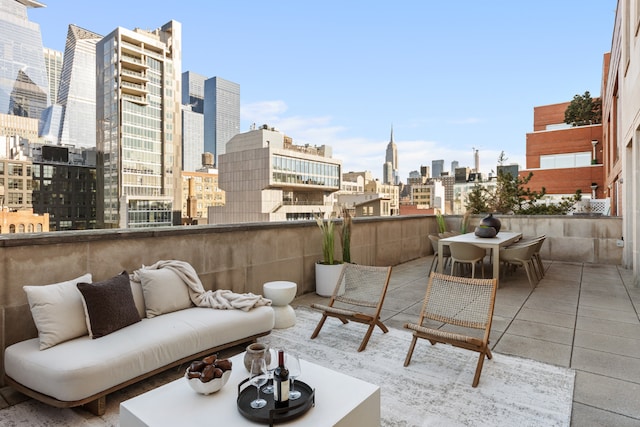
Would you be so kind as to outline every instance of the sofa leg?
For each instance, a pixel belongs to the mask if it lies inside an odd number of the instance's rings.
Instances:
[[[106,408],[106,396],[101,396],[101,397],[93,401],[87,403],[83,405],[88,411],[97,416],[101,416],[105,414]]]

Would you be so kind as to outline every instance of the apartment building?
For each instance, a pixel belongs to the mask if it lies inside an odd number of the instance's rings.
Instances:
[[[219,188],[219,177],[217,169],[208,169],[194,172],[182,171],[182,193],[183,197],[182,212],[183,224],[207,224],[208,208],[211,206],[225,206],[225,192]]]
[[[623,215],[623,235],[624,239],[623,266],[633,269],[636,285],[640,283],[640,206],[640,201],[637,196],[640,192],[640,182],[638,178],[640,161],[640,99],[640,33],[638,29],[640,25],[640,7],[637,2],[618,1],[612,38],[611,52],[604,55],[603,63],[602,102],[602,123],[603,163],[606,189],[612,202],[612,211]]]
[[[235,135],[227,144],[226,153],[219,156],[219,187],[227,193],[225,206],[209,207],[208,224],[280,221],[307,219],[312,219],[318,214],[329,216],[334,208],[334,195],[341,187],[341,161],[333,158],[331,148],[327,146],[294,145],[292,139],[276,129],[264,125],[259,128]]]
[[[445,188],[441,180],[435,180],[429,179],[427,183],[421,184],[411,184],[411,204],[413,205],[436,209],[441,212],[445,212]]]
[[[97,166],[98,188],[98,223],[100,228],[142,228],[181,224],[182,199],[181,162],[181,23],[171,21],[156,30],[130,30],[119,27],[99,41],[96,46],[97,68],[97,86],[96,113],[98,126],[97,139],[98,159]]]
[[[533,132],[526,134],[526,169],[519,170],[519,177],[526,177],[531,171],[533,175],[527,186],[533,190],[540,191],[545,187],[548,198],[555,199],[572,196],[577,190],[581,191],[584,198],[602,199],[609,196],[604,183],[602,124],[595,124],[580,126],[572,126],[564,123],[566,110],[570,102],[534,107]]]

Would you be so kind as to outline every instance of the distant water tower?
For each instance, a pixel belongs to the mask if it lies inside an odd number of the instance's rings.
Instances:
[[[206,152],[202,154],[202,165],[205,167],[210,167],[210,168],[214,167],[214,156],[211,152]]]

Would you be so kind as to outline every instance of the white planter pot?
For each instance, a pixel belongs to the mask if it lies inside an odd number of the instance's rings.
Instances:
[[[327,297],[331,297],[336,286],[339,277],[342,271],[343,264],[336,264],[330,265],[317,263],[315,264],[316,280],[316,293],[321,296]],[[338,294],[341,295],[344,293],[344,279]]]

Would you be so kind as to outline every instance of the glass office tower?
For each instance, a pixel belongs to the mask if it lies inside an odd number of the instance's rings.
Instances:
[[[49,95],[51,104],[56,103],[62,69],[63,57],[63,53],[59,51],[48,48],[44,48],[44,52],[45,68],[47,73],[49,88]]]
[[[61,144],[67,144],[82,148],[96,148],[96,44],[103,36],[73,25],[69,25],[65,48],[58,99],[57,103],[63,106],[63,114],[60,139]]]
[[[182,147],[183,151],[182,164],[182,171],[194,172],[202,167],[202,155],[205,151],[204,146],[204,109],[205,85],[206,77],[190,71],[182,72],[182,101],[183,107],[182,116]]]
[[[184,106],[182,113],[183,117],[182,128],[183,132],[182,137],[183,157],[182,166],[183,171],[195,172],[202,167],[202,156],[204,152],[204,114],[189,110],[189,106]]]
[[[204,76],[190,71],[187,71],[182,74],[182,105],[191,105],[191,111],[198,113],[204,113],[205,81],[208,79]]]
[[[39,120],[43,110],[50,105],[48,80],[45,65],[41,32],[39,25],[28,20],[27,7],[45,7],[42,3],[30,0],[0,0],[0,113],[27,117]]]
[[[181,156],[181,23],[171,21],[152,32],[139,29],[132,31],[119,27],[96,44],[97,72],[96,114],[98,127],[97,148],[98,153],[97,170],[98,185],[97,210],[99,226],[107,228],[139,228],[181,224],[181,182],[180,178]]]
[[[205,140],[204,147],[205,152],[213,153],[216,167],[218,166],[218,157],[226,152],[226,143],[240,131],[240,86],[236,83],[217,77],[213,77],[205,81],[204,114],[204,122],[205,124],[204,135]]]

